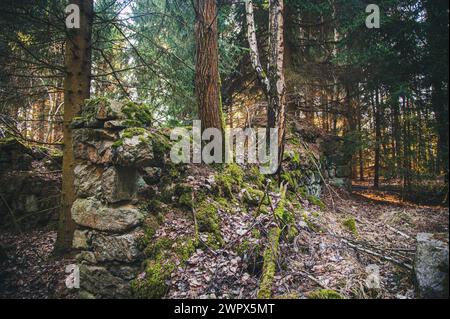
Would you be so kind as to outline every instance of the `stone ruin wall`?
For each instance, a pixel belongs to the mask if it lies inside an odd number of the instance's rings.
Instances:
[[[147,191],[158,183],[164,173],[168,154],[161,154],[159,149],[155,152],[154,137],[149,129],[127,128],[126,117],[121,113],[122,105],[114,102],[96,104],[95,109],[88,109],[85,116],[73,122],[74,150],[76,160],[75,171],[75,184],[77,199],[73,205],[72,216],[77,225],[72,246],[78,251],[77,262],[80,267],[80,298],[132,298],[130,283],[139,272],[144,258],[140,244],[144,235],[144,222],[149,213],[143,204],[150,199],[159,199],[161,192]],[[320,197],[322,190],[323,178],[338,178],[343,175],[331,160],[322,173],[317,172],[317,167],[306,160],[300,169],[302,177],[298,182],[306,188],[309,195]]]

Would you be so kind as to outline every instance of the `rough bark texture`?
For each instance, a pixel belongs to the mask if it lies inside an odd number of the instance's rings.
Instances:
[[[218,45],[217,10],[216,1],[204,0],[195,0],[196,20],[196,25],[195,29],[196,37],[196,75],[195,79],[198,110],[203,129],[212,128],[222,128],[222,113],[219,104],[220,99],[219,82]]]
[[[252,1],[246,1],[247,32],[251,55],[252,64],[256,71],[258,77],[264,86],[268,99],[267,122],[267,128],[278,128],[279,161],[279,165],[281,165],[284,149],[285,127],[286,125],[285,112],[286,107],[284,63],[284,55],[285,51],[284,40],[284,0],[271,0],[269,12],[269,63],[267,75],[262,68],[260,61],[256,37],[253,8]]]
[[[272,0],[270,3],[270,16],[269,31],[270,35],[269,44],[270,51],[269,58],[269,68],[268,72],[269,76],[270,88],[268,112],[268,128],[278,128],[279,150],[280,165],[282,160],[285,131],[286,121],[285,117],[286,99],[285,93],[286,89],[285,85],[284,62],[284,0]]]
[[[75,225],[71,216],[71,211],[72,205],[75,199],[74,178],[74,159],[72,135],[72,131],[70,125],[74,117],[81,112],[84,101],[90,97],[91,68],[92,64],[91,58],[92,54],[91,44],[93,11],[93,0],[72,0],[71,3],[79,6],[80,10],[80,29],[68,29],[65,54],[65,59],[66,75],[64,83],[64,123],[63,127],[64,139],[63,174],[62,197],[62,208],[59,222],[58,237],[56,248],[56,253],[63,253],[71,248]]]
[[[259,80],[263,86],[266,95],[268,95],[270,90],[270,83],[266,73],[265,73],[260,61],[260,56],[259,52],[257,39],[256,34],[256,28],[255,24],[253,4],[251,0],[246,0],[245,5],[246,11],[247,33],[247,37],[249,44],[250,52],[250,56],[252,65],[256,72]]]

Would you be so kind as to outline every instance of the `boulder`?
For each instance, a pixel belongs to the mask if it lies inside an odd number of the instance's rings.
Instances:
[[[116,165],[126,167],[139,167],[152,166],[155,161],[152,139],[150,133],[149,133],[143,129],[142,130],[133,132],[134,131],[125,131],[121,133],[121,138],[114,149],[113,154],[113,163]]]
[[[135,206],[128,205],[117,207],[109,207],[105,206],[98,200],[94,198],[90,198],[86,199],[77,199],[74,203],[72,209],[72,218],[78,225],[91,228],[97,230],[109,232],[123,232],[133,228],[142,223],[144,216]]]
[[[101,189],[102,178],[102,169],[94,165],[80,164],[74,168],[75,179],[74,183],[76,194],[78,198],[86,198],[96,196],[100,193]]]
[[[116,101],[110,100],[103,100],[105,101],[101,101],[95,106],[96,108],[96,119],[103,121],[110,121],[115,120],[124,119],[124,115],[122,112],[122,107],[123,107],[122,103]]]
[[[415,273],[418,292],[420,297],[424,299],[447,299],[449,296],[449,259],[448,234],[443,236],[435,235],[426,233],[422,233],[417,235],[417,249],[415,263]]]
[[[111,274],[106,268],[84,265],[80,265],[80,285],[83,293],[88,292],[90,296],[95,296],[95,298],[112,299],[126,299],[131,297],[131,288],[129,284],[123,280]]]
[[[123,201],[129,201],[133,199],[136,195],[137,189],[137,181],[139,177],[137,170],[133,168],[117,167],[110,167],[103,173],[101,185],[102,185],[102,193],[106,201],[110,203],[117,203]]]
[[[138,243],[143,236],[143,232],[138,231],[133,233],[116,236],[111,236],[99,233],[94,233],[92,240],[92,247],[97,261],[103,262],[108,261],[115,261],[128,263],[136,261],[140,257],[141,253],[138,247]]]
[[[76,159],[88,161],[95,164],[107,164],[111,163],[112,147],[117,137],[116,135],[106,130],[100,129],[93,129],[83,128],[75,130],[73,134],[74,148],[74,155]]]

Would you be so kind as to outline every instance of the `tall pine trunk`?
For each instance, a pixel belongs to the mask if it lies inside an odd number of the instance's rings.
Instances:
[[[375,148],[375,154],[374,177],[374,187],[379,189],[380,183],[380,176],[381,154],[382,133],[381,128],[381,115],[380,98],[379,89],[376,89],[375,96],[374,110],[375,122],[375,131],[376,135]]]
[[[219,73],[218,31],[217,18],[217,10],[216,1],[206,0],[195,0],[196,22],[195,30],[196,38],[196,74],[195,79],[199,118],[201,119],[203,129],[212,128],[222,129],[222,112],[220,104]]]
[[[92,64],[92,50],[91,46],[93,15],[93,0],[72,0],[71,3],[79,6],[80,10],[80,29],[68,29],[65,51],[65,63],[66,73],[64,83],[64,120],[63,129],[64,139],[63,162],[63,178],[61,211],[59,221],[58,236],[55,249],[55,253],[64,253],[71,249],[75,225],[71,217],[71,211],[72,205],[75,199],[74,178],[74,167],[75,163],[74,156],[71,123],[74,117],[80,113],[85,100],[90,97],[91,70]]]

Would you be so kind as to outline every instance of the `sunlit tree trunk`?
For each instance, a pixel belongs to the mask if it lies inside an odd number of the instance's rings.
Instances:
[[[206,0],[195,0],[196,22],[195,28],[196,40],[196,74],[195,79],[198,110],[203,129],[212,128],[217,128],[222,129],[222,112],[220,104],[219,71],[218,41],[217,10],[216,1]]]
[[[61,212],[59,222],[58,237],[55,249],[56,253],[63,253],[67,251],[71,248],[75,225],[71,217],[71,211],[72,205],[75,199],[74,178],[74,159],[71,124],[74,117],[80,113],[85,100],[90,97],[91,70],[92,64],[92,50],[91,45],[93,14],[93,0],[72,0],[71,3],[78,5],[80,9],[80,29],[67,29],[67,38],[65,52],[65,64],[66,72],[64,84],[64,117],[63,132],[64,136],[63,165],[63,176]]]

